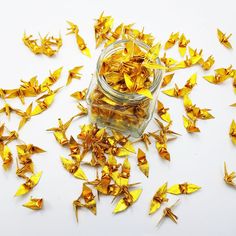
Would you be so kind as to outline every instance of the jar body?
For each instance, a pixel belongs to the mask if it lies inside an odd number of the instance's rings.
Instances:
[[[134,137],[138,137],[142,134],[149,122],[153,115],[155,108],[156,104],[156,100],[158,93],[158,88],[153,94],[153,99],[146,99],[139,101],[135,103],[125,103],[121,101],[116,101],[110,97],[106,94],[98,83],[97,78],[93,78],[90,84],[87,94],[88,114],[89,112],[90,121],[97,124],[98,126],[107,127],[117,130],[123,133],[129,134]]]
[[[123,40],[120,44],[119,42],[114,46],[112,45],[103,52],[98,61],[97,70],[90,83],[87,94],[86,99],[88,106],[88,111],[91,123],[95,123],[99,126],[111,128],[134,137],[140,137],[144,131],[153,115],[154,110],[156,106],[156,102],[160,86],[161,85],[162,75],[161,71],[155,71],[153,81],[155,85],[150,90],[152,94],[153,99],[148,98],[142,95],[136,94],[122,94],[116,91],[112,88],[106,83],[104,78],[99,75],[99,70],[101,63],[102,59],[106,58],[106,54],[111,54],[113,49],[118,50],[119,46],[122,46]]]

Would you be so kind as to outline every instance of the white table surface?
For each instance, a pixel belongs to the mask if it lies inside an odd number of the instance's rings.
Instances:
[[[0,87],[8,88],[17,86],[21,78],[26,80],[37,74],[40,82],[48,75],[48,71],[64,66],[63,75],[54,88],[65,84],[68,70],[78,65],[84,65],[83,78],[79,81],[75,80],[58,94],[54,103],[50,109],[41,115],[31,119],[20,132],[20,137],[27,143],[32,143],[43,148],[48,152],[33,157],[37,170],[43,170],[43,175],[39,184],[28,196],[20,198],[12,197],[22,181],[15,176],[15,164],[9,172],[0,171],[0,235],[8,236],[49,235],[124,235],[199,235],[203,236],[216,235],[235,235],[236,231],[235,215],[236,205],[236,190],[226,185],[223,180],[223,161],[227,162],[229,170],[236,170],[236,147],[232,144],[228,134],[230,124],[236,113],[236,109],[229,106],[236,98],[230,80],[218,86],[210,84],[201,77],[206,74],[198,67],[176,72],[171,86],[176,82],[181,87],[192,73],[198,72],[198,83],[191,93],[192,100],[201,107],[211,108],[215,119],[197,122],[202,133],[190,135],[183,128],[182,117],[184,110],[181,99],[170,98],[162,94],[158,97],[170,110],[173,121],[173,130],[182,134],[177,140],[170,143],[171,162],[161,160],[157,153],[154,142],[147,155],[150,166],[150,176],[148,180],[137,168],[135,155],[130,158],[132,166],[131,181],[142,181],[143,192],[137,203],[125,212],[117,215],[111,214],[114,206],[111,202],[111,197],[102,197],[97,205],[97,217],[85,209],[79,211],[79,225],[76,222],[71,202],[79,196],[83,182],[75,179],[64,170],[59,159],[60,155],[67,155],[68,151],[57,144],[52,135],[44,130],[57,124],[57,118],[67,119],[76,112],[76,103],[69,95],[73,92],[87,87],[95,68],[95,63],[102,48],[95,50],[95,45],[93,29],[94,19],[98,17],[102,11],[115,18],[115,26],[122,22],[127,24],[135,22],[137,28],[145,27],[145,31],[153,33],[157,40],[164,43],[171,32],[179,31],[185,33],[193,48],[203,48],[205,57],[213,54],[216,60],[214,68],[225,67],[231,64],[235,67],[235,50],[228,50],[218,42],[216,32],[218,27],[225,32],[233,34],[231,41],[234,48],[236,48],[236,18],[235,1],[136,1],[94,1],[54,1],[9,1],[1,1],[0,14],[1,29],[0,50],[1,66]],[[187,181],[200,185],[202,189],[196,193],[188,196],[180,196],[181,201],[174,211],[179,218],[177,226],[167,218],[157,229],[156,224],[161,215],[161,210],[152,216],[148,216],[149,203],[154,193],[166,180],[170,185]],[[37,36],[38,32],[45,34],[49,32],[55,35],[61,32],[63,39],[63,46],[55,58],[33,55],[24,45],[21,40],[24,31]],[[73,36],[65,36],[67,27],[66,20],[70,20],[79,25],[81,34],[85,39],[93,55],[91,60],[79,52]],[[45,206],[42,211],[34,212],[21,206],[31,196],[45,198]],[[12,115],[10,123],[2,113],[0,121],[5,123],[11,129],[16,129],[19,121],[17,115]],[[75,134],[79,132],[79,125],[87,122],[87,117],[73,122],[67,134]],[[17,99],[8,101],[13,107],[24,108]],[[180,59],[176,46],[167,54]],[[148,127],[148,131],[155,130],[157,125],[152,121]],[[93,170],[88,169],[89,178],[93,179],[95,175]],[[173,203],[177,198],[171,195],[168,205]],[[17,142],[10,145],[15,156],[15,146]],[[26,105],[30,103],[31,99],[26,99]],[[145,148],[141,144],[135,147]]]

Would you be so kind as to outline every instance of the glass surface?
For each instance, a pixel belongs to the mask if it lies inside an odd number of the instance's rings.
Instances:
[[[157,97],[162,79],[162,73],[159,69],[153,71],[152,85],[150,89],[154,99],[150,99],[140,94],[122,93],[113,89],[99,73],[103,59],[109,56],[115,52],[124,48],[125,44],[129,40],[121,40],[114,43],[102,51],[97,63],[96,73],[90,83],[86,99],[88,106],[90,121],[97,124],[98,126],[107,127],[120,131],[123,133],[129,134],[134,137],[139,137],[144,131],[153,115],[156,104]],[[142,42],[138,41],[134,41],[143,51],[148,51],[150,47]],[[156,62],[160,63],[159,58]]]

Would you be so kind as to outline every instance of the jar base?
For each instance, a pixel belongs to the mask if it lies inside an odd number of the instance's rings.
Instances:
[[[128,126],[122,126],[118,127],[117,125],[112,124],[112,122],[106,121],[105,122],[103,118],[96,117],[96,118],[91,114],[89,114],[89,121],[94,124],[95,124],[99,127],[104,127],[118,131],[125,135],[130,135],[132,137],[136,138],[140,138],[144,131],[146,127],[147,126],[143,126],[142,129],[133,128]]]

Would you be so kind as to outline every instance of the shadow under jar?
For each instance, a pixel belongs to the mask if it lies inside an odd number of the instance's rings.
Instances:
[[[90,120],[92,123],[96,123],[98,126],[107,127],[135,137],[140,137],[148,124],[153,115],[159,90],[162,80],[162,70],[154,70],[150,79],[152,83],[149,89],[152,94],[153,100],[141,94],[121,92],[109,85],[104,76],[100,75],[100,71],[103,61],[110,56],[120,50],[124,50],[125,46],[130,40],[119,40],[109,46],[103,50],[97,62],[96,72],[90,83],[86,98]],[[133,41],[145,54],[151,47],[140,41]],[[158,59],[155,61],[160,65],[160,60]]]

